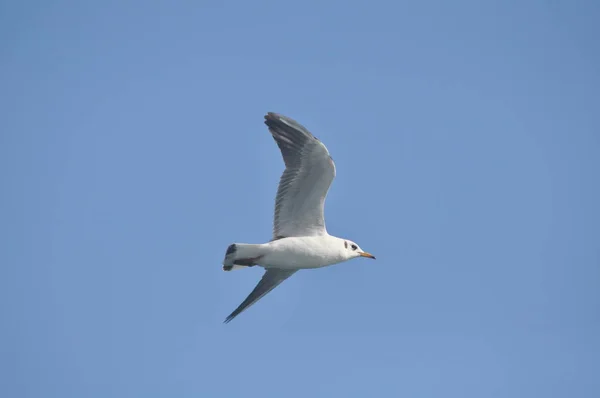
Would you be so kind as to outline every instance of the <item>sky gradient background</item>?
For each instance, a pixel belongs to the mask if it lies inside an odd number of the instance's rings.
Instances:
[[[600,397],[600,98],[599,3],[595,1],[511,1],[295,1],[178,1],[44,1],[0,2],[0,163],[1,167],[0,250],[0,397],[401,397]],[[378,260],[361,259],[320,270],[299,272],[229,324],[221,322],[247,296],[263,272],[257,268],[225,274],[220,267],[226,249],[231,242],[263,242],[270,239],[274,196],[284,163],[262,120],[268,110],[298,119],[328,146],[338,171],[326,204],[328,232],[356,241]]]

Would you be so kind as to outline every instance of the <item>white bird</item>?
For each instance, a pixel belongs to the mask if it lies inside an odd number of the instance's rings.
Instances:
[[[258,284],[243,302],[225,319],[225,323],[229,322],[299,270],[324,267],[359,257],[375,258],[372,254],[365,252],[353,241],[332,236],[327,233],[324,217],[324,203],[330,186],[336,174],[335,165],[325,145],[315,137],[304,127],[295,121],[282,115],[270,112],[265,117],[265,123],[280,149],[286,167],[281,177],[276,197],[272,240],[263,244],[234,243],[228,247],[223,263],[223,271],[229,271],[259,265],[266,270]]]

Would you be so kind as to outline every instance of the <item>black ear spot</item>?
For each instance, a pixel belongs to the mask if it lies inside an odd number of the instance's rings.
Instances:
[[[347,241],[344,241],[344,245],[346,249],[348,248],[348,244]]]
[[[352,250],[356,250],[357,248],[357,247],[354,243],[352,246]]]

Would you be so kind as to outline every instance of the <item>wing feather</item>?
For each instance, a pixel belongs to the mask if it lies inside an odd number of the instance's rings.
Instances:
[[[288,278],[294,274],[297,270],[288,270],[268,268],[261,279],[253,290],[241,304],[225,319],[224,323],[228,323],[259,300]]]
[[[275,206],[273,232],[273,237],[315,236],[327,234],[324,216],[324,205],[328,190],[336,174],[335,165],[325,145],[310,133],[306,128],[295,121],[282,115],[270,112],[265,117],[265,123],[280,149],[286,168],[281,177],[276,197]]]

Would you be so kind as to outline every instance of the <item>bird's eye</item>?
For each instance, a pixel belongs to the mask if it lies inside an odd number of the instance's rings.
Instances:
[[[352,250],[356,250],[357,249],[357,245],[354,244],[350,247],[352,247]]]

